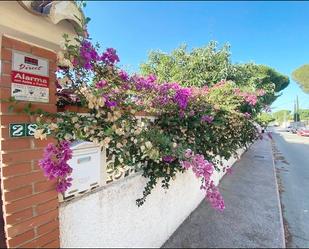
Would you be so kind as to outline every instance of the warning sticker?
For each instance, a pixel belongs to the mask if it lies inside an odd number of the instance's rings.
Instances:
[[[46,59],[34,56],[30,54],[22,53],[17,51],[13,51],[12,66],[11,81],[12,79],[11,92],[11,96],[17,100],[28,101],[41,102],[48,103],[49,101],[49,61]]]
[[[11,92],[11,96],[15,98],[16,100],[27,101],[41,102],[48,103],[49,101],[49,88],[20,84],[16,83],[12,83]]]
[[[15,83],[24,84],[28,85],[44,87],[48,87],[49,79],[50,78],[42,76],[36,75],[16,71],[12,71],[12,75],[11,73],[12,78],[12,82]]]

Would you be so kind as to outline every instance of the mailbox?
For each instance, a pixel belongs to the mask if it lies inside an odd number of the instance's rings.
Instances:
[[[71,148],[73,153],[72,158],[67,163],[73,168],[72,177],[73,178],[72,185],[64,194],[64,199],[68,199],[82,194],[92,189],[102,185],[105,176],[104,176],[102,168],[102,156],[101,147],[91,142],[80,141],[76,141],[72,143]]]

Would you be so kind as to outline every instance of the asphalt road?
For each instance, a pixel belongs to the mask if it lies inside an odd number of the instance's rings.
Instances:
[[[309,247],[309,137],[303,137],[276,129],[273,131],[274,151],[274,157],[278,180],[281,191],[281,202],[285,226],[286,246],[296,248],[298,247],[303,248]]]

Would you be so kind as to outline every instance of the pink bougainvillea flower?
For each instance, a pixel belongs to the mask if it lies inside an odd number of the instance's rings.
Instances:
[[[101,80],[96,83],[96,87],[100,89],[105,87],[107,84],[108,83],[104,80]]]
[[[127,81],[129,78],[128,74],[123,70],[120,70],[118,74],[120,78],[124,81]]]
[[[180,163],[183,168],[188,169],[191,167],[191,163],[187,161],[181,161]]]
[[[57,187],[57,191],[62,193],[66,191],[71,185],[72,179],[68,177],[72,173],[72,169],[68,163],[68,162],[72,157],[72,151],[70,148],[70,142],[66,141],[61,141],[57,146],[51,143],[46,147],[44,151],[44,155],[43,159],[39,161],[39,165],[42,169],[45,175],[49,180],[58,179]]]
[[[201,118],[201,122],[207,122],[208,124],[213,123],[211,122],[215,119],[213,118],[215,117],[207,115],[203,115]]]
[[[174,97],[174,100],[177,104],[179,108],[183,110],[186,109],[189,102],[189,100],[191,96],[191,90],[188,88],[183,88],[178,90],[177,90]]]
[[[163,156],[162,159],[164,162],[169,163],[173,162],[175,159],[176,158],[170,155],[165,155],[167,156]]]
[[[191,150],[187,149],[184,153],[184,158],[185,156],[186,160],[181,162],[181,166],[186,169],[187,169],[191,168],[192,170],[195,174],[195,176],[199,178],[202,177],[203,181],[203,183],[200,188],[205,191],[205,195],[206,199],[210,202],[211,206],[216,209],[222,211],[225,207],[224,201],[217,187],[216,187],[211,179],[211,177],[214,171],[214,165],[210,162],[205,159],[203,155],[198,154],[194,154]]]
[[[115,49],[113,48],[107,48],[105,52],[102,54],[101,59],[103,61],[107,64],[109,65],[113,65],[118,62],[120,61]]]
[[[249,119],[250,117],[251,119],[251,114],[247,112],[244,113],[245,118]]]
[[[216,209],[217,210],[222,211],[225,209],[225,205],[224,200],[218,189],[214,184],[212,180],[209,185],[208,183],[206,194],[206,197],[210,203],[212,207]]]
[[[191,117],[195,115],[195,113],[192,109],[189,113],[189,117],[190,115]]]
[[[187,151],[186,149],[184,154],[185,158],[191,158],[191,157],[193,153],[191,149],[187,149]]]
[[[233,172],[231,167],[229,167],[226,169],[226,173],[230,175],[231,173],[232,175],[232,171]]]

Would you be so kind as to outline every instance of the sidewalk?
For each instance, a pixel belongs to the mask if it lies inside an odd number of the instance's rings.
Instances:
[[[226,208],[223,213],[213,210],[204,200],[199,206],[183,223],[169,239],[164,245],[165,248],[189,248],[236,247],[284,247],[284,234],[275,173],[271,151],[270,141],[266,137],[254,143],[246,153],[242,156],[241,160],[235,163],[232,174],[224,177],[220,184],[220,190],[225,200]]]

